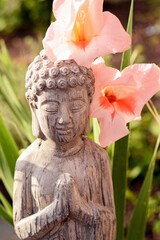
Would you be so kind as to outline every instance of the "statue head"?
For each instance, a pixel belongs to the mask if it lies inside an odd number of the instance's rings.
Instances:
[[[89,120],[88,112],[94,91],[94,77],[91,69],[89,69],[83,66],[79,66],[74,60],[66,60],[54,62],[50,61],[43,52],[39,56],[38,55],[29,66],[26,76],[26,97],[29,103],[32,113],[32,125],[33,133],[36,137],[44,139],[48,138],[60,144],[73,141],[80,137],[88,132]]]

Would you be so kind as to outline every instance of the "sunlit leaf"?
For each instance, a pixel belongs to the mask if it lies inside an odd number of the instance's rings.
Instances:
[[[1,114],[0,117],[0,142],[1,148],[5,157],[11,172],[12,176],[14,175],[14,171],[16,159],[18,158],[19,154],[18,149],[14,140],[12,136],[6,126],[3,120]]]
[[[2,150],[1,145],[0,144],[0,178],[2,181],[11,198],[12,198],[13,192],[13,175],[12,175],[9,167],[5,157]]]
[[[113,158],[113,166],[112,171],[113,179],[114,195],[116,211],[117,223],[117,231],[116,240],[120,240],[124,239],[124,221],[125,203],[125,199],[126,181],[127,177],[128,159],[128,136],[126,136],[115,143]],[[124,52],[122,56],[121,66],[121,70],[130,65],[131,51],[131,47],[130,49]],[[133,8],[134,0],[132,0],[131,3],[129,16],[127,28],[127,31],[130,35],[132,38],[132,34],[133,14]]]
[[[100,129],[98,121],[96,118],[91,119],[93,120],[92,125],[93,123],[93,130],[94,142],[98,143],[96,144],[101,144],[99,143],[99,139]]]
[[[9,217],[12,217],[12,206],[11,205],[1,192],[0,193],[0,201],[1,201],[3,205],[6,210],[6,213],[11,216]]]
[[[5,220],[12,225],[13,225],[13,220],[11,216],[7,213],[5,209],[2,205],[1,203],[0,206],[0,218]]]
[[[160,135],[159,138],[157,140],[153,155],[147,173],[140,191],[139,195],[133,214],[128,230],[127,235],[127,240],[136,240],[134,239],[142,240],[144,239],[145,229],[146,228],[147,214],[149,199],[150,194],[151,190],[153,177],[153,173],[155,165],[156,156],[160,141]]]
[[[131,57],[132,45],[131,43],[131,48],[126,51],[122,54],[121,69],[121,70],[125,68],[130,65]],[[130,35],[131,36],[131,40],[132,40],[132,36],[133,22],[134,5],[134,0],[131,0],[131,3],[129,16],[128,20],[127,31]]]

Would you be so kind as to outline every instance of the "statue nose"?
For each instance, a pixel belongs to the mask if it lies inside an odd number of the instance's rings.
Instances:
[[[63,105],[62,106],[60,110],[60,115],[58,119],[58,123],[61,124],[66,124],[70,123],[72,118],[71,113],[71,112],[67,106]]]

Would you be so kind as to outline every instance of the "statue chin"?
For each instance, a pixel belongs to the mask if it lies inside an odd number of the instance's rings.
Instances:
[[[74,132],[73,134],[73,129],[56,129],[54,135],[54,137],[52,138],[54,142],[58,145],[59,144],[68,143],[72,142],[75,137]]]
[[[68,143],[72,141],[73,140],[73,136],[71,136],[64,134],[58,134],[56,138],[58,140],[55,142],[62,143]]]

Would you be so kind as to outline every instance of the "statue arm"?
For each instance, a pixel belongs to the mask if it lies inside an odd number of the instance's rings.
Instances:
[[[95,228],[96,239],[103,239],[102,235],[99,235],[103,233],[103,236],[107,236],[104,238],[110,240],[115,240],[116,225],[116,221],[114,205],[113,194],[112,182],[110,168],[108,158],[107,160],[105,155],[104,158],[98,161],[101,161],[101,176],[102,190],[101,188],[103,199],[103,205],[90,201],[87,202],[83,197],[81,197],[77,187],[75,183],[74,185],[73,183],[71,192],[72,192],[70,200],[70,209],[72,217],[78,221],[80,221],[86,225],[86,224]]]
[[[94,203],[93,201],[88,201],[88,202],[82,197],[81,197],[79,192],[75,183],[74,183],[72,187],[72,191],[70,191],[69,205],[70,209],[71,216],[75,219],[84,223],[91,226],[101,219],[105,219],[105,221],[107,217],[108,221],[115,223],[115,216],[114,207],[113,203],[109,204],[105,206],[98,203]]]
[[[100,160],[101,165],[102,177],[101,175],[102,181],[102,192],[105,209],[105,211],[103,214],[103,210],[102,211],[102,221],[101,223],[107,235],[107,239],[110,240],[114,240],[116,237],[116,217],[115,212],[114,197],[112,181],[111,169],[109,160],[105,152],[103,156],[102,156]],[[103,208],[103,206],[101,206],[101,209],[104,209]]]
[[[15,230],[20,239],[26,239],[31,240],[36,239],[40,239],[44,236],[51,230],[57,231],[59,227],[62,223],[68,216],[69,212],[68,205],[66,199],[68,199],[67,193],[65,185],[66,183],[64,179],[62,185],[59,179],[56,184],[54,195],[54,199],[52,203],[42,210],[36,213],[32,214],[32,197],[29,192],[30,191],[30,187],[26,181],[28,181],[29,176],[26,177],[24,173],[20,171],[16,171],[15,175],[14,192],[14,216]],[[18,201],[15,200],[18,199]]]

